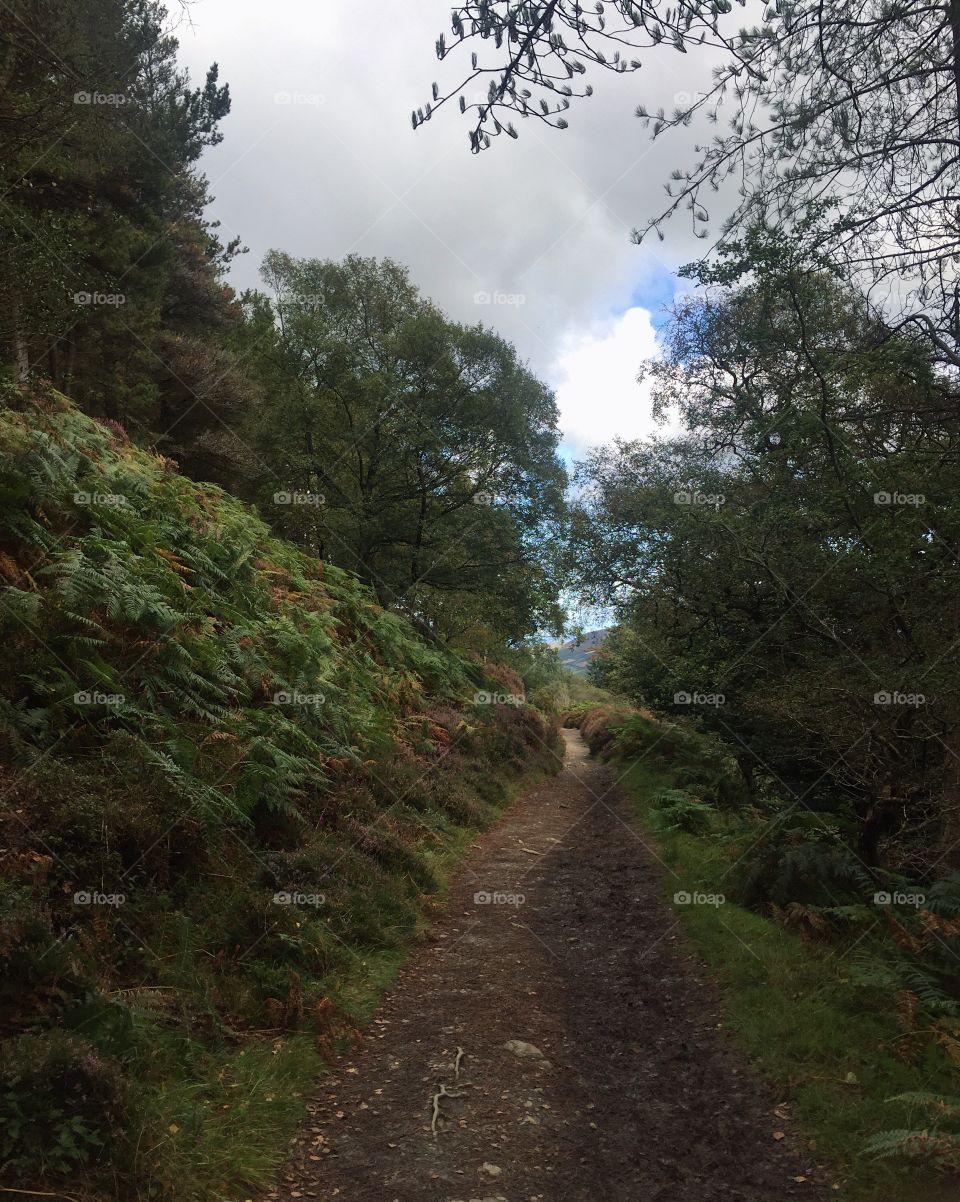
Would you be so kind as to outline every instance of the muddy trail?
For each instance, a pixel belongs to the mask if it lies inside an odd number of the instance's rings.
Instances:
[[[589,760],[578,732],[566,730],[567,756],[562,774],[518,800],[495,829],[478,839],[452,884],[450,904],[384,999],[361,1049],[322,1078],[291,1158],[269,1199],[337,1199],[341,1202],[770,1202],[825,1198],[805,1157],[772,1133],[785,1125],[778,1098],[755,1077],[727,1040],[710,982],[684,950],[676,917],[656,896],[661,867],[644,844],[611,769]]]

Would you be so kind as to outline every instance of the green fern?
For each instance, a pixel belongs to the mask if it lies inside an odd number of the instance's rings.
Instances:
[[[713,809],[695,797],[685,789],[668,788],[657,791],[652,797],[651,801],[660,823],[668,829],[682,830],[691,833],[705,833],[713,824],[715,813]]]
[[[928,1161],[941,1170],[956,1170],[960,1165],[960,1135],[941,1128],[941,1122],[960,1118],[960,1098],[950,1098],[928,1092],[908,1092],[889,1098],[888,1102],[901,1105],[929,1116],[929,1124],[921,1128],[902,1128],[880,1132],[868,1141],[865,1151],[880,1158],[904,1157]]]

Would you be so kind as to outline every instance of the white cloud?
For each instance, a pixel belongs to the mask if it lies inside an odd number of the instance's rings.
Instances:
[[[578,453],[591,446],[619,438],[638,438],[655,432],[658,428],[652,417],[649,382],[638,384],[636,378],[641,364],[656,354],[657,342],[650,311],[641,307],[633,307],[607,324],[586,334],[575,330],[568,332],[559,347],[554,381],[565,441]]]
[[[271,246],[300,257],[341,258],[350,252],[394,258],[409,267],[413,281],[456,321],[489,323],[512,342],[535,373],[561,387],[564,433],[577,447],[651,430],[648,397],[634,382],[638,365],[655,347],[648,313],[640,309],[596,322],[638,298],[654,308],[675,268],[700,250],[683,221],[670,222],[666,242],[631,246],[629,230],[664,205],[663,184],[697,133],[687,129],[653,144],[632,113],[638,101],[655,108],[681,87],[691,93],[709,80],[709,60],[661,48],[645,56],[644,70],[633,75],[594,72],[596,95],[571,109],[568,131],[549,131],[535,121],[522,122],[520,142],[505,139],[479,157],[468,153],[467,123],[452,105],[414,134],[409,111],[428,98],[433,78],[447,90],[470,64],[467,49],[442,67],[435,61],[434,39],[449,23],[450,5],[442,0],[420,0],[384,11],[349,0],[288,0],[269,6],[258,0],[201,0],[180,27],[181,59],[198,83],[213,59],[232,88],[233,110],[223,125],[224,141],[203,156],[215,199],[208,215],[221,221],[223,238],[239,236],[252,250],[234,263],[230,278],[238,289],[258,285],[258,264]],[[477,292],[518,294],[522,305],[477,306]],[[494,47],[479,46],[483,62],[498,58]]]

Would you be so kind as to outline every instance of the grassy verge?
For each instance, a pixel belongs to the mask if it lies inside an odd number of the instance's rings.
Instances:
[[[870,1137],[880,1131],[905,1125],[901,1110],[887,1101],[894,1095],[923,1089],[950,1095],[955,1092],[955,1072],[938,1048],[930,1048],[925,1058],[908,1064],[896,1054],[905,1034],[889,991],[869,984],[870,947],[865,941],[836,946],[808,942],[767,918],[726,901],[721,905],[675,905],[687,938],[720,986],[727,1024],[740,1047],[765,1077],[781,1086],[790,1108],[788,1124],[771,1117],[771,1139],[777,1126],[792,1129],[809,1148],[816,1163],[827,1165],[830,1183],[839,1185],[836,1196],[849,1202],[940,1202],[957,1195],[940,1174],[912,1163],[871,1158],[862,1150]],[[638,812],[660,855],[675,875],[664,874],[663,897],[671,906],[678,891],[720,894],[730,859],[718,840],[665,828],[649,799],[673,783],[669,769],[642,763],[631,768],[622,782],[637,800]]]
[[[286,1158],[290,1141],[305,1113],[305,1102],[328,1063],[309,1038],[295,1037],[271,1042],[260,1040],[231,1055],[207,1058],[195,1065],[191,1081],[171,1073],[172,1088],[147,1100],[145,1130],[168,1132],[161,1150],[165,1168],[159,1188],[164,1191],[177,1178],[186,1183],[184,1198],[234,1202],[238,1185],[251,1191],[268,1187]],[[339,1013],[360,1029],[364,1028],[417,942],[429,928],[431,915],[444,907],[450,878],[482,829],[463,828],[440,850],[427,857],[438,884],[436,892],[422,896],[416,920],[405,943],[388,949],[356,949],[336,976],[320,982],[320,987],[336,1002]],[[509,789],[510,800],[540,779],[535,775]],[[153,1183],[145,1172],[139,1190],[148,1197]],[[147,1162],[155,1162],[157,1149],[152,1148]]]
[[[83,1009],[69,1010],[64,1037],[81,1036],[103,1061],[125,1066],[128,1134],[116,1149],[117,1176],[109,1186],[95,1166],[73,1179],[70,1195],[83,1200],[177,1198],[179,1202],[236,1202],[269,1187],[284,1161],[314,1085],[331,1060],[360,1038],[382,995],[446,901],[450,879],[475,839],[515,797],[545,777],[541,769],[501,784],[501,799],[487,807],[483,824],[456,827],[421,856],[432,882],[429,889],[410,892],[402,922],[393,927],[389,947],[373,941],[338,945],[341,953],[330,973],[315,980],[303,979],[303,993],[328,998],[334,1020],[321,1050],[302,1019],[271,1033],[260,1029],[209,1030],[209,1015],[202,1021],[194,1008],[199,983],[176,985],[175,957],[166,945],[151,955],[153,978],[163,983],[92,997]],[[41,1195],[76,1158],[69,1126],[57,1119],[51,1130],[67,1132],[61,1162],[54,1147],[44,1176],[17,1177],[18,1186],[34,1186]],[[391,892],[371,891],[355,903],[373,913],[397,904]],[[4,1101],[29,1121],[34,1105],[11,1090]],[[43,1046],[44,1088],[59,1070],[50,1063],[49,1038]],[[76,1048],[65,1044],[61,1073],[67,1071]],[[183,958],[191,970],[196,948]],[[250,971],[258,971],[263,963],[253,958]],[[82,1151],[83,1128],[74,1133]]]

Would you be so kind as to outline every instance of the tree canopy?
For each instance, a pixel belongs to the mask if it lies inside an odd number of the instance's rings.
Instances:
[[[170,15],[156,0],[79,0],[67,12],[49,0],[14,0],[3,6],[0,93],[0,365],[19,385],[48,380],[86,411],[160,451],[196,480],[211,480],[256,503],[274,528],[296,538],[315,554],[359,573],[383,605],[403,610],[436,634],[487,649],[562,623],[554,550],[563,527],[565,474],[557,456],[556,408],[552,394],[520,361],[514,348],[490,329],[454,323],[418,293],[403,266],[388,260],[298,261],[277,250],[263,263],[264,290],[239,299],[226,282],[226,268],[242,247],[237,237],[225,244],[207,213],[212,196],[198,162],[204,150],[220,142],[231,96],[214,63],[198,84],[179,66]]]
[[[240,247],[236,240],[224,246],[204,212],[211,197],[197,162],[204,148],[221,140],[220,123],[230,110],[230,97],[214,63],[198,87],[176,63],[177,41],[168,31],[167,11],[153,0],[81,0],[66,7],[43,0],[12,0],[3,10],[3,66],[0,72],[0,288],[10,369],[20,382],[42,374],[88,409],[148,436],[162,436],[168,453],[190,458],[196,437],[235,409],[244,387],[225,359],[220,337],[241,314],[221,271]]]
[[[655,96],[635,109],[655,138],[691,124],[703,135],[691,162],[674,171],[665,208],[638,216],[637,239],[661,230],[667,219],[683,208],[698,238],[716,233],[722,245],[750,226],[786,229],[816,263],[842,266],[865,283],[898,319],[920,327],[950,364],[960,365],[960,292],[955,265],[960,246],[960,10],[955,3],[873,0],[829,7],[811,0],[768,4],[756,23],[738,28],[734,4],[687,0],[668,5],[657,0],[613,0],[586,5],[577,0],[480,0],[453,10],[450,39],[441,34],[436,49],[441,62],[469,47],[471,67],[458,84],[444,94],[435,82],[432,101],[412,114],[415,128],[456,97],[471,122],[470,145],[478,153],[500,134],[519,135],[513,119],[537,119],[562,129],[573,100],[591,95],[590,72],[633,73],[654,55],[707,50],[720,60],[703,92],[669,109]],[[468,104],[466,89],[487,80],[487,98]]]
[[[877,864],[884,848],[900,866],[939,825],[944,842],[930,837],[928,856],[954,855],[952,826],[941,826],[952,808],[957,713],[955,607],[960,517],[956,452],[960,431],[948,381],[911,339],[878,337],[875,320],[859,296],[828,278],[795,273],[681,304],[675,315],[665,360],[652,365],[658,401],[681,409],[690,433],[673,441],[621,444],[595,452],[580,471],[585,497],[574,520],[574,551],[595,601],[619,602],[622,625],[608,659],[607,680],[627,694],[697,718],[731,743],[751,774],[851,823],[856,845],[865,862]]]
[[[280,529],[312,546],[321,555],[356,571],[372,585],[383,605],[399,605],[448,636],[478,624],[504,636],[559,624],[555,584],[545,549],[563,524],[565,473],[557,457],[557,413],[553,395],[518,359],[515,349],[490,329],[453,323],[420,294],[398,263],[350,256],[341,263],[295,259],[272,251],[262,269],[271,294],[248,298],[251,308],[270,324],[269,350],[262,354],[263,389],[270,399],[254,416],[252,442],[260,468],[259,495]]]

